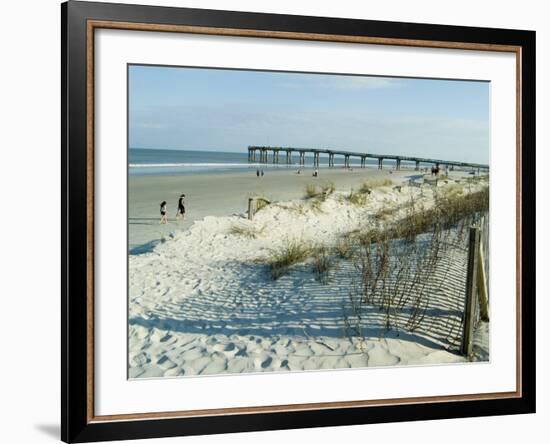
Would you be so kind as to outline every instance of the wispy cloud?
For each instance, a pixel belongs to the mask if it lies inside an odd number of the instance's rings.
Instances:
[[[319,83],[320,87],[333,89],[354,91],[361,90],[382,89],[399,87],[399,82],[393,79],[378,77],[368,77],[347,76],[343,77],[330,77],[322,78]]]
[[[390,78],[378,77],[354,76],[343,76],[333,77],[319,75],[316,81],[309,80],[307,81],[297,81],[285,82],[281,84],[282,88],[295,89],[318,88],[334,90],[347,91],[374,90],[392,88],[398,88],[401,86],[399,80]]]

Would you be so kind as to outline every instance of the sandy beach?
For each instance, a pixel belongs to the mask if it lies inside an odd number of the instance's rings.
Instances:
[[[321,169],[319,177],[312,177],[312,168],[304,169],[301,174],[296,174],[297,168],[268,169],[263,177],[256,177],[255,169],[245,172],[210,173],[166,176],[129,176],[128,208],[129,228],[129,248],[132,253],[147,251],[155,241],[172,232],[191,227],[192,223],[208,216],[228,216],[246,211],[248,197],[261,196],[274,201],[280,201],[302,198],[307,184],[333,181],[338,189],[347,190],[359,187],[364,180],[390,179],[398,184],[422,173],[411,169],[403,169],[399,171],[387,169],[379,170],[372,167],[363,169],[357,168],[351,171],[341,168]],[[174,221],[178,198],[181,193],[185,193],[187,213],[184,221]],[[159,203],[165,199],[168,203],[169,225],[159,225]],[[457,171],[454,177],[465,176]]]
[[[444,251],[430,278],[429,304],[423,308],[422,323],[410,329],[410,315],[396,314],[392,320],[397,328],[387,329],[387,317],[374,306],[356,315],[350,293],[356,286],[357,266],[347,257],[333,258],[324,283],[312,271],[312,261],[307,258],[293,266],[281,278],[273,279],[265,260],[291,241],[314,245],[316,249],[333,248],[336,242],[350,233],[371,228],[377,223],[373,216],[385,211],[396,221],[404,216],[412,201],[424,208],[433,207],[437,193],[454,186],[453,191],[466,196],[487,186],[486,182],[466,183],[467,172],[453,172],[436,186],[407,186],[409,177],[419,175],[415,170],[389,171],[368,169],[321,171],[321,178],[312,178],[311,170],[299,175],[291,170],[270,171],[261,179],[254,172],[173,176],[130,176],[129,193],[130,252],[129,265],[129,377],[137,378],[277,371],[293,371],[380,366],[462,363],[471,360],[456,352],[464,304],[462,282],[465,278],[463,250]],[[488,325],[481,322],[476,331],[474,345],[476,360],[488,360]],[[333,181],[336,189],[323,199],[304,199],[306,184],[322,184]],[[245,213],[248,196],[260,195],[273,201],[248,221]],[[378,183],[359,204],[349,199],[350,192],[366,180]],[[183,222],[173,222],[177,198],[182,192],[187,195],[187,219]],[[163,227],[158,225],[158,204],[162,199],[169,202],[170,223]],[[381,186],[382,179],[391,179],[391,183]]]

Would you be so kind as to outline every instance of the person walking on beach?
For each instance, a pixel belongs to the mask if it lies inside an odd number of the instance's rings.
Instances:
[[[262,168],[261,173],[261,177],[265,176],[264,175],[264,171]]]
[[[159,223],[161,224],[165,224],[168,222],[167,215],[167,209],[166,205],[167,205],[166,201],[162,201],[160,205],[160,210],[161,218]]]
[[[185,207],[184,202],[185,194],[181,194],[181,195],[178,201],[178,206],[176,214],[176,220],[180,219],[178,218],[184,219],[185,217]]]
[[[261,176],[260,175],[260,171],[261,170],[257,169],[256,174],[257,177]]]

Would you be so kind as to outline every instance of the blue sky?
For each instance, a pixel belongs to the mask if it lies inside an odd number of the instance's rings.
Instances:
[[[148,148],[245,152],[248,145],[299,146],[342,149],[359,152],[411,155],[485,163],[489,161],[489,83],[483,82],[288,73],[131,65],[129,69],[129,140],[131,148]]]

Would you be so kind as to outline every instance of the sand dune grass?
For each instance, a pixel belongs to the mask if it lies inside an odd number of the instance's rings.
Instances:
[[[388,178],[384,178],[386,179],[370,180],[364,181],[361,185],[359,189],[359,192],[364,193],[369,193],[372,189],[384,186],[389,186],[393,185],[393,180]]]
[[[313,256],[313,270],[315,274],[316,279],[323,284],[328,284],[329,280],[329,271],[334,267],[334,262],[327,248],[322,247],[315,250]]]
[[[489,188],[486,187],[479,191],[465,194],[460,194],[456,192],[437,194],[433,207],[428,208],[418,207],[413,200],[408,207],[406,216],[391,224],[386,230],[386,236],[391,239],[404,239],[408,241],[414,241],[417,235],[438,229],[447,229],[458,226],[462,229],[466,226],[477,223],[480,216],[489,210]]]
[[[356,191],[352,189],[346,197],[349,202],[355,205],[361,206],[366,204],[369,196],[374,188],[392,185],[393,181],[387,178],[385,179],[364,181]]]
[[[229,228],[229,233],[233,235],[246,237],[249,238],[256,238],[262,234],[264,230],[263,228],[259,228],[255,226],[249,225],[234,224]]]
[[[330,181],[325,181],[321,184],[307,184],[305,188],[305,198],[308,199],[318,198],[324,200],[334,192],[336,188],[334,182]]]
[[[368,198],[368,194],[352,190],[348,193],[350,194],[346,196],[346,198],[351,204],[360,206],[366,204]]]
[[[286,274],[291,266],[305,260],[310,257],[314,250],[312,246],[301,240],[287,240],[283,244],[281,248],[272,250],[270,255],[267,259],[269,266],[272,279],[275,280]]]

